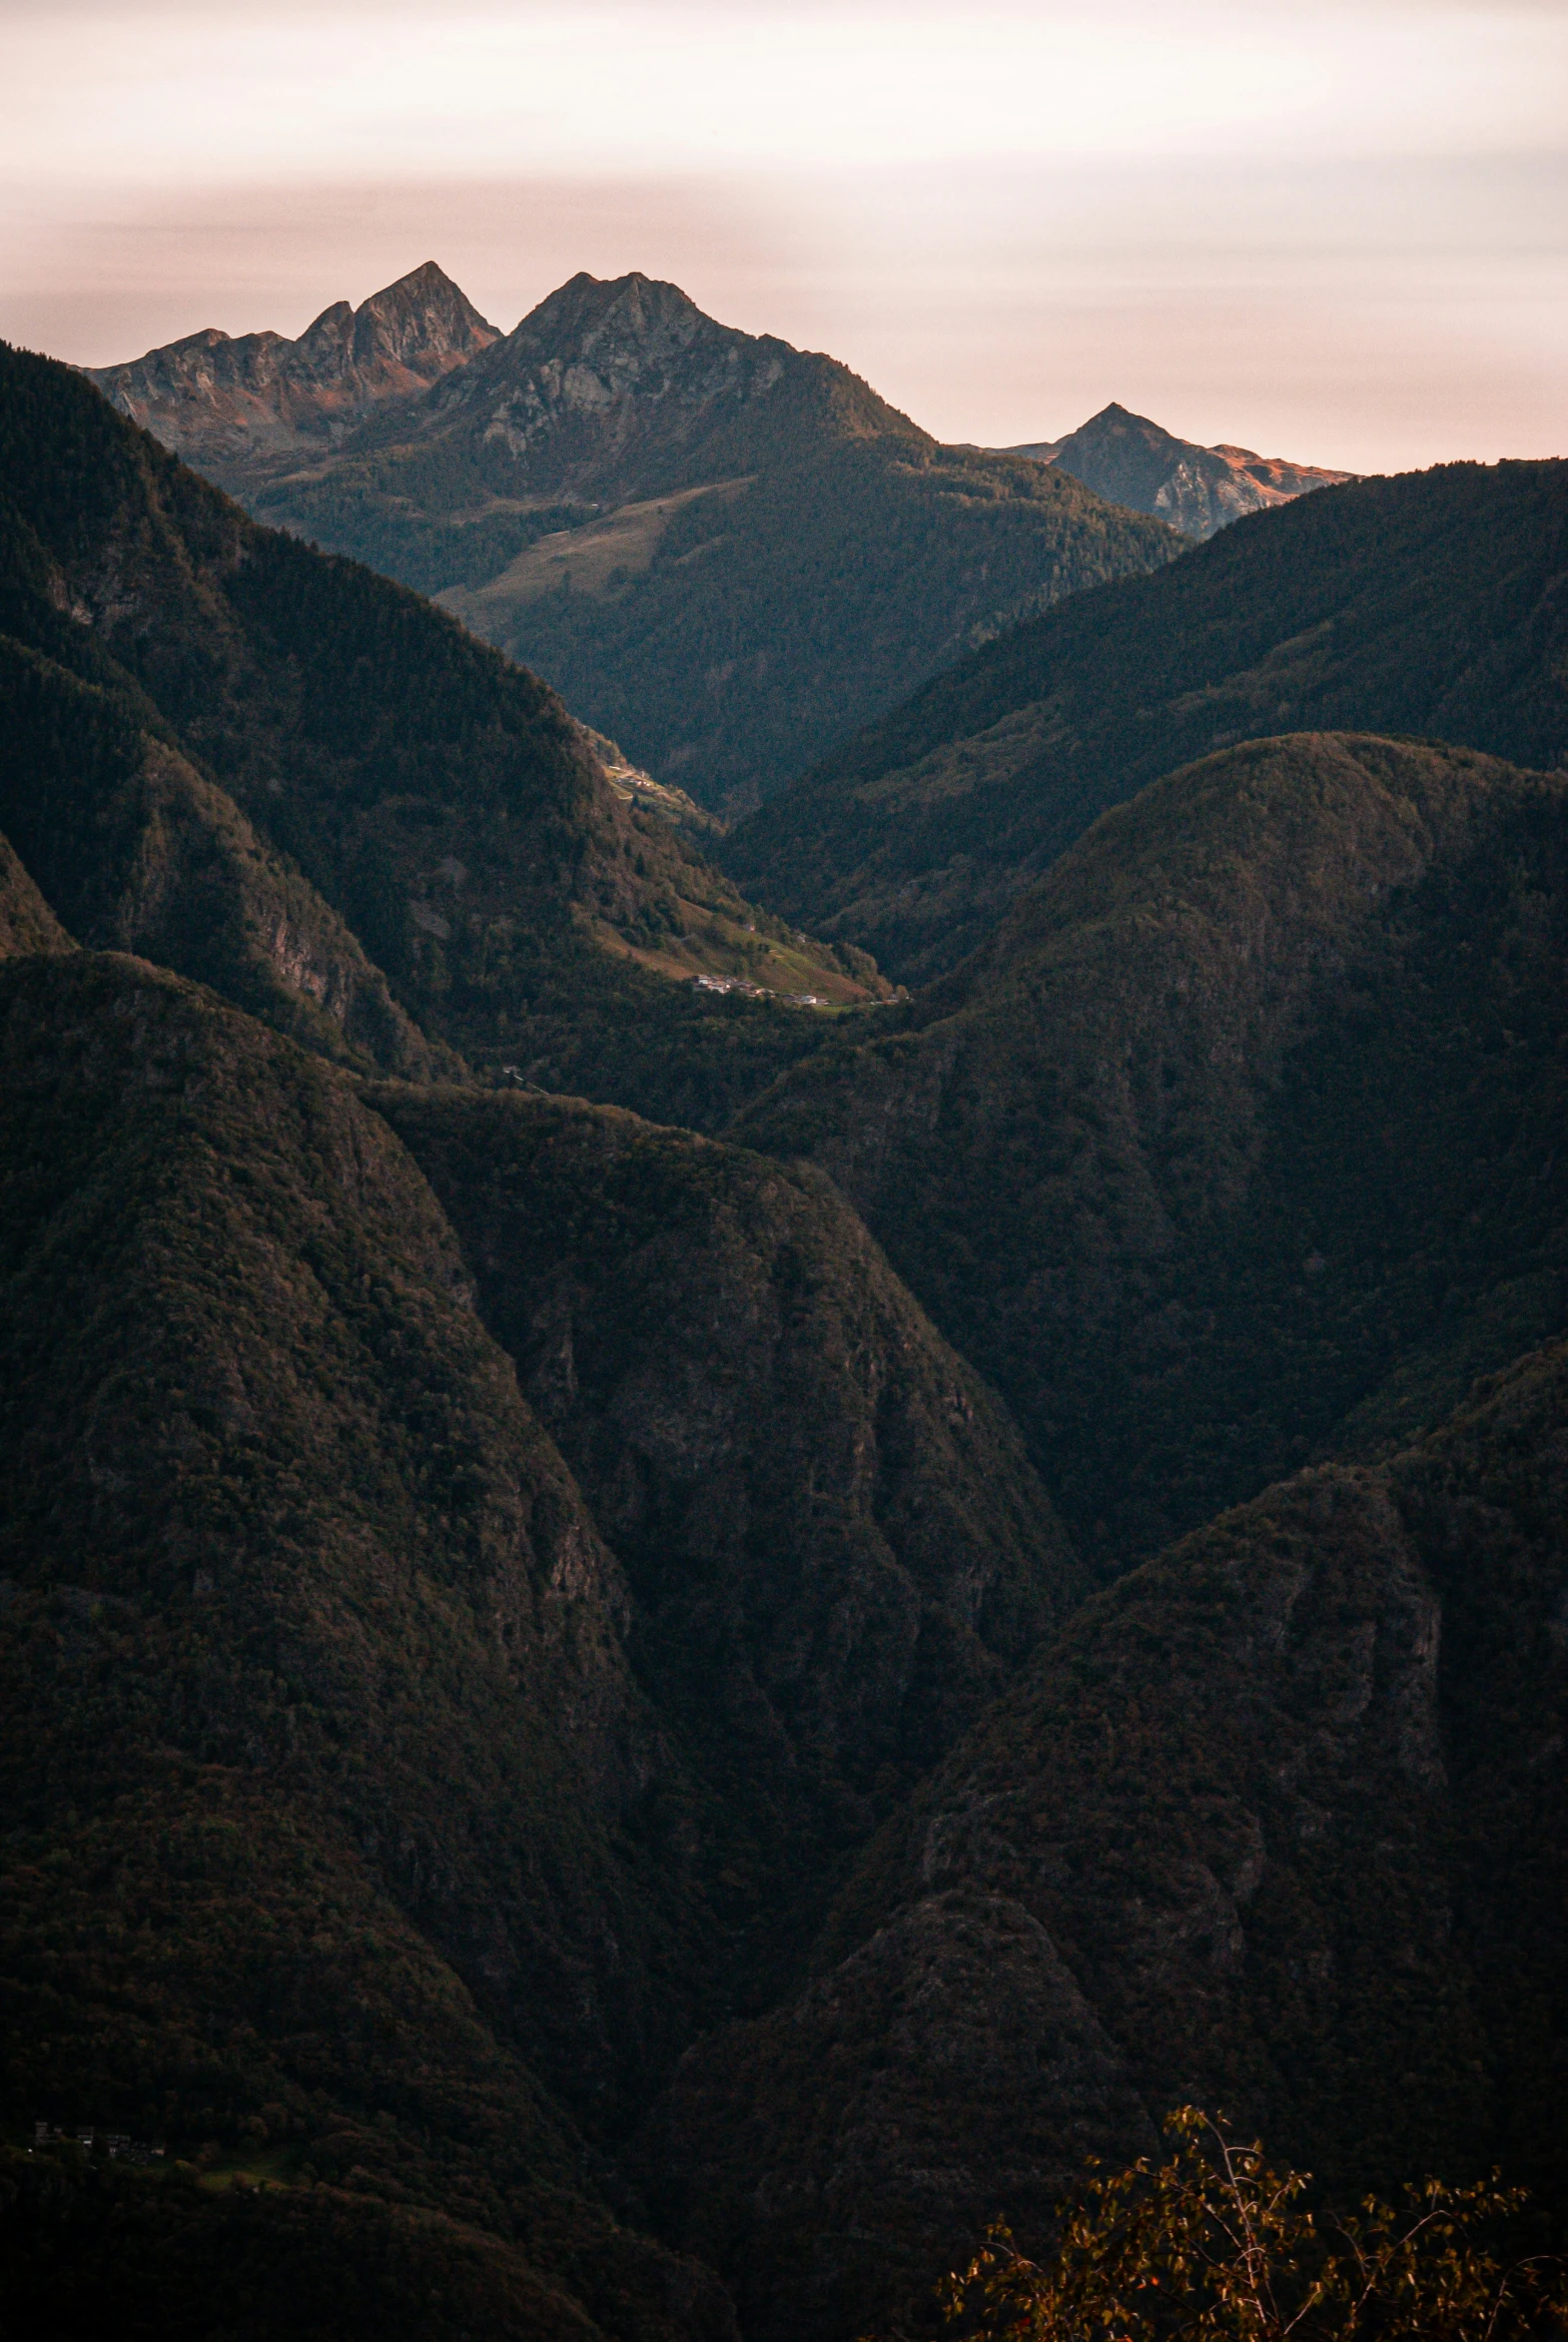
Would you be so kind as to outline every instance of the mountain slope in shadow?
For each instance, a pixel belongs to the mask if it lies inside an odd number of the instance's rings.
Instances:
[[[805,925],[872,950],[889,973],[910,984],[941,974],[980,943],[1008,906],[1107,809],[1176,767],[1241,740],[1302,729],[1349,729],[1442,738],[1546,770],[1568,760],[1568,688],[1563,680],[1568,566],[1568,462],[1464,464],[1326,489],[1239,521],[1159,574],[1077,597],[963,660],[762,809],[724,843],[723,860],[738,881]]]
[[[1568,1194],[1556,1134],[1564,1109],[1568,784],[1470,753],[1345,735],[1303,734],[1232,749],[1159,782],[1107,815],[1015,909],[988,948],[913,1005],[909,1032],[829,1052],[783,1079],[740,1123],[745,1141],[830,1170],[937,1322],[1010,1400],[1068,1525],[1109,1560],[1151,1551],[1332,1443],[1404,1437],[1454,1404],[1469,1379],[1560,1328],[1568,1289]]]
[[[1561,2211],[1565,2067],[1559,1930],[1568,1877],[1567,1676],[1562,1618],[1568,1356],[1559,1342],[1479,1387],[1447,1423],[1378,1467],[1310,1469],[1222,1517],[1095,1600],[873,1846],[823,1932],[806,1986],[763,2020],[723,2031],[682,2066],[659,2150],[684,2191],[687,2239],[731,2275],[750,2334],[835,2336],[922,2318],[924,2291],[1000,2213],[1034,2251],[1092,2153],[1116,2165],[1157,2147],[1159,2119],[1182,2101],[1218,2106],[1341,2199],[1392,2171],[1479,2171],[1499,2160]]]
[[[305,1036],[392,1074],[472,1067],[593,1092],[694,1122],[720,1116],[818,1036],[816,1008],[788,1005],[803,994],[841,1006],[887,994],[865,956],[827,950],[745,901],[659,814],[613,787],[588,736],[553,693],[406,590],[257,524],[121,417],[69,369],[0,351],[0,433],[11,497],[0,516],[0,722],[7,751],[0,814],[38,878],[70,868],[69,892],[93,894],[92,940],[148,948]],[[693,991],[699,974],[732,990]]]

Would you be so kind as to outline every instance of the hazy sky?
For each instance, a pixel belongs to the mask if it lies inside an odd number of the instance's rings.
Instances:
[[[998,0],[967,5],[871,0],[639,0],[421,6],[371,0],[0,0],[0,335],[85,363],[107,363],[207,325],[297,333],[333,298],[355,299],[433,257],[502,328],[575,270],[670,276],[724,321],[834,353],[942,436],[999,443],[1058,435],[1115,396],[1186,435],[1369,469],[1468,455],[1568,453],[1568,0],[1453,6],[1437,0]]]

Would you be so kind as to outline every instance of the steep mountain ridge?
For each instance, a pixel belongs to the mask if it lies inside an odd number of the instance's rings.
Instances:
[[[1180,438],[1114,401],[1079,428],[1058,441],[1027,444],[1006,450],[1056,464],[1113,501],[1166,520],[1185,535],[1201,541],[1249,511],[1267,509],[1316,489],[1353,480],[1353,473],[1260,456],[1236,445],[1205,446]]]
[[[713,1903],[737,1941],[735,1988],[753,1990],[794,1937],[831,1863],[973,1719],[1080,1594],[1085,1582],[1005,1409],[924,1318],[825,1177],[579,1101],[375,1086],[365,1092],[418,1161],[462,1241],[485,1319],[515,1360],[524,1392],[562,1450],[637,1599],[632,1660],[714,1797]]]
[[[831,1050],[785,1077],[736,1127],[744,1142],[829,1169],[942,1330],[1010,1400],[1068,1526],[1108,1562],[1151,1551],[1324,1448],[1408,1435],[1454,1404],[1468,1380],[1560,1329],[1568,1301],[1568,1191],[1555,1132],[1564,1108],[1568,783],[1458,750],[1340,735],[1301,735],[1234,748],[1157,783],[1106,816],[1014,910],[986,951],[914,1003],[909,1031]]]
[[[942,447],[835,360],[719,325],[677,288],[634,273],[605,283],[581,273],[423,395],[386,404],[334,448],[200,460],[258,515],[437,595],[476,632],[549,678],[586,722],[623,743],[635,763],[709,807],[754,799],[1004,620],[1107,577],[1156,566],[1179,549],[1159,523],[1116,512],[1065,475],[1008,454]]]
[[[65,930],[6,837],[0,836],[0,959],[74,950],[74,941]]]
[[[898,438],[930,446],[929,436],[839,363],[768,336],[756,337],[719,325],[676,286],[635,273],[605,282],[582,272],[541,302],[483,360],[442,385],[412,414],[382,419],[379,436],[451,439],[451,423],[460,416],[467,429],[457,445],[474,461],[474,435],[481,435],[488,469],[503,460],[511,491],[563,502],[611,503],[745,473],[817,450],[822,439]]]
[[[1568,1855],[1565,1418],[1568,1356],[1559,1342],[1477,1389],[1450,1422],[1378,1468],[1317,1467],[1227,1514],[1091,1603],[872,1847],[822,1935],[808,1985],[765,2019],[724,2030],[686,2059],[659,2144],[683,2195],[686,2238],[731,2275],[749,2334],[838,2336],[921,2316],[921,2293],[1001,2213],[1032,2250],[1092,2153],[1119,2164],[1156,2146],[1158,2120],[1176,2102],[1216,2105],[1341,2196],[1391,2170],[1482,2171],[1496,2159],[1560,2204],[1568,2015],[1559,1957]]]
[[[259,526],[51,362],[0,353],[0,431],[11,489],[0,517],[0,631],[16,646],[5,654],[13,820],[22,824],[39,782],[70,805],[71,851],[107,859],[70,883],[97,888],[95,941],[152,943],[146,878],[187,905],[158,947],[190,972],[331,1045],[324,1016],[389,1073],[468,1063],[610,1095],[697,1121],[724,1109],[815,1039],[813,1011],[690,990],[695,976],[845,1002],[887,993],[863,958],[818,950],[798,930],[754,910],[651,807],[616,793],[583,729],[552,693],[405,590]],[[28,833],[35,878],[56,867],[45,841]],[[137,913],[114,911],[140,855]]]
[[[499,338],[435,263],[429,261],[354,309],[346,300],[330,305],[296,341],[269,331],[235,338],[212,328],[115,367],[81,370],[121,411],[186,460],[216,475],[233,464],[320,451],[351,430],[381,403],[417,396]]]
[[[327,1058],[415,1080],[454,1072],[461,1061],[425,1041],[342,920],[277,852],[268,848],[232,800],[163,740],[140,729],[118,698],[0,636],[0,721],[8,753],[0,775],[0,812],[42,888],[76,938],[91,948],[132,952],[207,984]]]
[[[1077,597],[966,658],[764,807],[723,844],[723,860],[738,882],[813,929],[870,949],[887,972],[911,984],[941,974],[979,944],[1003,912],[1101,813],[1164,774],[1233,742],[1289,730],[1343,728],[1453,740],[1544,770],[1568,760],[1568,461],[1454,466],[1327,489],[1236,522],[1166,570]]]
[[[138,2341],[736,2342],[827,2342],[918,2317],[921,2289],[1001,2209],[1034,2245],[1087,2153],[1134,2154],[1173,2099],[1216,2101],[1344,2193],[1499,2162],[1539,2190],[1545,2244],[1564,2214],[1568,1303],[1568,777],[1434,742],[1319,730],[1214,744],[1237,707],[1263,722],[1280,672],[1460,708],[1517,738],[1558,737],[1557,466],[1456,474],[1412,504],[1395,481],[1324,536],[1361,599],[1279,643],[1295,579],[1216,553],[1301,516],[1257,514],[1175,564],[1205,579],[1189,633],[1082,621],[1083,698],[1054,697],[1045,731],[1085,802],[1196,725],[1207,754],[1108,810],[916,999],[841,1020],[689,985],[694,969],[865,997],[875,974],[750,906],[667,828],[614,744],[410,593],[255,524],[59,368],[0,351],[0,2256],[23,2322]],[[843,530],[892,440],[852,387],[835,459],[702,480],[702,448],[757,429],[783,380],[739,384],[691,306],[585,282],[571,293],[592,376],[516,403],[506,464],[661,465],[674,485],[525,548],[589,598],[654,512],[650,578],[681,531],[822,498]],[[1005,698],[1033,658],[1025,628],[898,719]],[[1095,698],[1143,643],[1150,704]],[[38,2120],[99,2126],[97,2145],[20,2144]],[[1041,744],[1032,700],[1000,716],[1024,765]],[[106,2131],[167,2142],[162,2163],[110,2160]],[[879,803],[889,843],[917,826],[896,786]]]

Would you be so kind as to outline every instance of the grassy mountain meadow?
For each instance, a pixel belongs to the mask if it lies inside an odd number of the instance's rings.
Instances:
[[[1181,547],[1164,523],[1116,508],[1069,476],[1014,454],[942,446],[834,360],[717,325],[675,287],[634,274],[608,282],[575,276],[502,338],[456,361],[449,282],[439,280],[430,364],[446,368],[430,389],[365,403],[358,426],[326,445],[300,436],[280,450],[259,422],[242,435],[181,375],[177,349],[95,377],[115,399],[265,519],[437,596],[477,633],[550,680],[582,719],[622,743],[635,762],[712,809],[749,806],[1006,622],[1094,582],[1159,566]]]
[[[1528,2185],[1527,2245],[1560,2251],[1568,2218],[1565,1380],[1568,1375],[1568,823],[1559,620],[1561,465],[1474,467],[1319,490],[1078,594],[957,663],[725,843],[727,877],[633,772],[637,735],[547,685],[408,587],[256,521],[67,369],[0,349],[0,2285],[30,2326],[146,2342],[826,2342],[927,2330],[929,2287],[1000,2213],[1035,2252],[1089,2161],[1151,2150],[1173,2104],[1217,2106],[1313,2178],[1318,2210],[1431,2173]],[[229,455],[329,498],[384,464],[360,510],[438,533],[491,464],[486,543],[551,520],[590,569],[559,601],[632,608],[611,559],[664,498],[646,592],[678,530],[774,509],[805,568],[755,566],[757,625],[801,620],[812,479],[855,530],[868,609],[910,514],[958,475],[843,369],[713,327],[669,288],[578,280],[504,341],[449,302],[432,341],[417,285],[285,346],[229,351]],[[1109,509],[1061,476],[1039,509],[1096,529]],[[564,336],[606,395],[556,396]],[[917,988],[900,998],[854,938],[876,933]],[[1010,472],[969,534],[1014,528]],[[138,390],[186,397],[201,352]]]
[[[1082,594],[960,661],[743,823],[722,849],[735,880],[806,924],[874,952],[888,972],[911,985],[949,971],[1101,813],[1164,774],[1235,742],[1289,731],[1348,729],[1458,741],[1529,767],[1551,768],[1568,758],[1563,582],[1568,522],[1568,463],[1461,464],[1323,489],[1237,521],[1161,573]]]

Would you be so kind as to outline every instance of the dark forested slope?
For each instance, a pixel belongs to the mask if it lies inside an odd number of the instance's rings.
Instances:
[[[1233,749],[1157,783],[1102,821],[1014,911],[985,952],[917,1002],[916,1030],[825,1055],[786,1079],[743,1122],[746,1141],[831,1169],[943,1330],[1011,1400],[1068,1523],[1112,1561],[1153,1549],[1329,1444],[1405,1435],[1454,1403],[1468,1378],[1559,1328],[1568,1296],[1568,1170],[1559,1141],[1568,1102],[1568,784],[1468,753],[1336,735],[1305,735]]]
[[[581,716],[621,742],[636,761],[710,805],[772,788],[1007,618],[1103,579],[1160,565],[1179,548],[1163,524],[1114,508],[1070,478],[1017,455],[942,447],[835,361],[718,325],[676,288],[633,274],[607,283],[580,274],[423,396],[379,411],[329,456],[193,455],[258,514],[441,596],[476,631],[548,677]]]
[[[909,982],[941,972],[978,944],[1015,894],[1041,874],[1100,813],[1164,773],[1238,740],[1305,728],[1342,728],[1446,738],[1542,769],[1568,761],[1568,462],[1454,466],[1323,490],[1238,522],[1161,573],[1078,597],[976,652],[770,803],[731,837],[722,853],[736,880],[800,921],[873,950],[888,971]]]
[[[73,942],[24,866],[9,840],[0,835],[0,959],[72,950]]]
[[[0,971],[0,2142],[45,2119],[168,2138],[183,2177],[98,2176],[45,2157],[0,2172],[0,2251],[91,2324],[120,2269],[133,2333],[153,2319],[159,2269],[184,2319],[207,2285],[272,2333],[318,2282],[339,2305],[324,2332],[367,2335],[391,2267],[446,2300],[454,2332],[724,2333],[721,2290],[616,2220],[643,2217],[621,2169],[626,2132],[690,2038],[781,1975],[845,1859],[1007,1682],[1077,1596],[1078,1571],[1006,1411],[930,1327],[826,1179],[582,1103],[397,1085],[370,1092],[430,1168],[462,1242],[406,1148],[343,1073],[186,981],[131,957],[71,949],[13,856],[4,901],[21,950]],[[233,2174],[285,2197],[246,2216],[211,2190]]]
[[[545,2261],[613,2229],[550,2088],[591,2115],[677,2044],[690,1967],[673,1944],[673,1868],[658,1832],[656,1784],[675,1775],[622,1655],[627,1592],[564,1465],[472,1309],[457,1245],[404,1150],[328,1069],[197,990],[136,960],[78,953],[12,961],[0,973],[0,1449],[8,1498],[0,1536],[2,2119],[11,2138],[40,2116],[167,2138],[176,2154],[254,2158],[298,2189],[313,2175],[402,2219],[399,2250],[435,2284],[454,2218],[522,2250],[541,2221]],[[307,2186],[294,2227],[355,2223],[355,2200],[314,2201]],[[150,2215],[188,2227],[219,2206],[178,2192]]]
[[[1479,1388],[1445,1426],[1378,1468],[1312,1468],[1219,1520],[1095,1601],[874,1845],[823,1934],[807,1987],[764,2021],[720,2033],[682,2067],[660,2153],[684,2190],[687,2238],[731,2275],[751,2334],[846,2337],[909,2307],[990,2218],[1006,2213],[1029,2250],[1091,2153],[1121,2162],[1156,2145],[1159,2118],[1180,2101],[1219,2105],[1338,2195],[1409,2172],[1479,2173],[1497,2161],[1561,2208],[1568,2030],[1561,1948],[1568,1911],[1568,1645],[1562,1610],[1568,1559],[1568,1357],[1559,1343]]]
[[[71,932],[89,948],[131,951],[203,982],[328,1058],[420,1080],[456,1068],[452,1052],[426,1042],[348,928],[285,855],[268,846],[228,794],[202,775],[168,739],[138,724],[140,710],[112,685],[84,683],[66,668],[0,635],[0,810],[31,873]]]
[[[738,1967],[769,1969],[780,1925],[799,1927],[828,1864],[969,1724],[1082,1590],[1080,1577],[1010,1418],[928,1323],[825,1177],[580,1102],[377,1087],[368,1093],[425,1171],[464,1246],[486,1320],[516,1360],[525,1393],[561,1447],[634,1592],[632,1660],[712,1794],[714,1900],[731,1930],[754,1933]]]
[[[463,1056],[700,1121],[720,1112],[815,1038],[814,1016],[768,1000],[693,996],[689,979],[702,968],[784,990],[863,998],[870,980],[749,907],[656,814],[616,796],[581,731],[554,694],[407,591],[257,524],[121,417],[68,369],[0,350],[0,812],[45,891],[57,878],[86,909],[92,941],[147,948],[306,1037],[400,1074]]]

